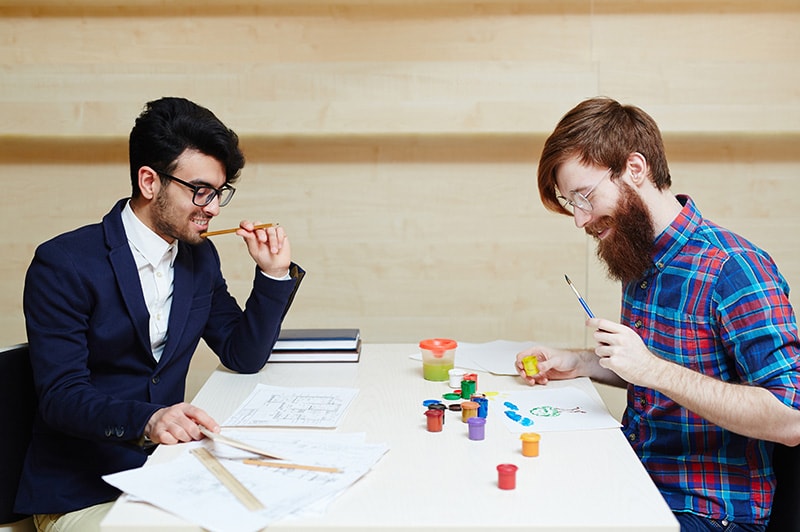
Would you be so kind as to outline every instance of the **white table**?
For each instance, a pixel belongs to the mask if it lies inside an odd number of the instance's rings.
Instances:
[[[256,375],[238,375],[218,368],[201,389],[193,402],[223,422],[259,383],[281,386],[333,386],[356,387],[361,391],[337,431],[366,433],[368,442],[386,442],[391,449],[369,473],[333,502],[323,516],[283,521],[270,526],[269,530],[313,531],[322,530],[462,531],[466,529],[498,531],[524,528],[539,531],[678,531],[679,525],[619,429],[542,433],[539,457],[522,457],[519,436],[505,428],[497,404],[490,402],[485,441],[469,441],[467,427],[458,412],[448,412],[442,433],[427,432],[422,400],[440,397],[450,390],[447,384],[424,381],[420,362],[408,358],[418,349],[412,344],[364,344],[360,363],[300,364],[272,363]],[[102,524],[103,532],[197,531],[201,529],[155,507],[121,497]],[[478,392],[527,390],[519,378],[479,372]],[[512,463],[519,467],[514,491],[497,488],[497,464]],[[160,446],[147,464],[169,459],[176,455],[176,446]],[[600,398],[590,381],[581,378],[568,384],[581,386],[590,396]],[[547,387],[566,384],[552,381]]]

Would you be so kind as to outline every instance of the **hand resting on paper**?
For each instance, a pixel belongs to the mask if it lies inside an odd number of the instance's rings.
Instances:
[[[184,402],[157,410],[151,417],[145,428],[144,434],[151,442],[159,444],[173,444],[187,442],[201,439],[203,436],[198,425],[202,425],[215,433],[220,431],[219,424],[203,410],[191,404]]]

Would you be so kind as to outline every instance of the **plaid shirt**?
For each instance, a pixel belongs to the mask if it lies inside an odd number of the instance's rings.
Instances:
[[[641,280],[623,285],[622,322],[637,331],[653,354],[723,381],[761,386],[772,392],[781,403],[800,409],[800,347],[795,316],[788,298],[789,287],[769,255],[743,238],[704,219],[689,197],[677,196],[684,207],[672,224],[656,239],[653,265]],[[651,389],[628,385],[628,405],[623,418],[623,431],[672,510],[743,523],[767,523],[774,491],[774,476],[771,464],[772,443],[740,436],[713,424],[675,403],[668,397]],[[759,422],[758,412],[748,412],[754,424]]]

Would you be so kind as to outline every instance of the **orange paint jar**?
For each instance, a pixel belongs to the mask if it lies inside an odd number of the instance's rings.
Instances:
[[[539,455],[539,450],[540,434],[531,432],[521,434],[520,438],[522,441],[522,452],[523,456],[530,457],[535,457]]]

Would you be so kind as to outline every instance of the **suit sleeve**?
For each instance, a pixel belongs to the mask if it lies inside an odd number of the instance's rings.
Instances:
[[[283,319],[288,311],[301,281],[305,274],[304,270],[294,263],[290,267],[291,280],[274,280],[264,275],[256,268],[252,289],[243,311],[229,293],[221,273],[217,279],[213,293],[212,309],[203,336],[207,344],[218,356],[224,366],[233,371],[241,373],[255,373],[262,369],[266,363],[279,334]]]

